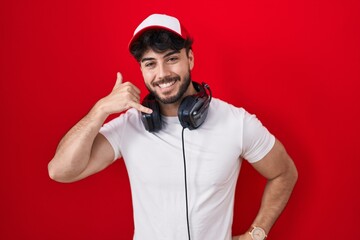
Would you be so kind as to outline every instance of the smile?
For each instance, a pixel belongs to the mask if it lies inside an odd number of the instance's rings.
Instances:
[[[162,83],[157,84],[158,87],[162,89],[170,87],[175,84],[176,80],[173,80],[173,81]]]

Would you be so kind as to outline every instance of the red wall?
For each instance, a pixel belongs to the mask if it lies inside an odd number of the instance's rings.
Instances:
[[[168,1],[43,1],[1,1],[0,6],[0,93],[2,134],[0,148],[0,239],[131,239],[133,228],[130,190],[125,168],[120,160],[104,171],[85,180],[71,184],[62,184],[51,181],[47,174],[47,164],[54,154],[57,144],[66,131],[82,117],[98,99],[108,94],[116,80],[116,71],[122,71],[125,80],[134,82],[146,93],[137,64],[127,51],[127,44],[135,27],[144,17],[154,12],[173,14],[181,18],[194,37],[195,65],[193,79],[210,83],[214,95],[256,114],[262,121],[284,144],[297,165],[300,177],[291,201],[271,233],[269,239],[342,239],[348,228],[358,228],[359,202],[359,136],[360,26],[360,1],[325,0],[221,1],[200,3],[188,0],[178,2]],[[257,211],[264,182],[246,163],[238,183],[234,225],[234,233],[241,233],[248,228]]]

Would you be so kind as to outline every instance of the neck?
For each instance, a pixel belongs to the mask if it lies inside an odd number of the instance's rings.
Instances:
[[[160,103],[160,110],[162,115],[167,116],[177,116],[178,109],[180,105],[180,102],[182,101],[177,102],[172,104],[164,104]]]

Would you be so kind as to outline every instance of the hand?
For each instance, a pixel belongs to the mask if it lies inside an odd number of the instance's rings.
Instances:
[[[117,74],[117,79],[112,91],[109,95],[100,100],[96,105],[98,109],[99,109],[108,115],[121,112],[129,109],[130,108],[134,108],[142,112],[147,113],[153,113],[151,109],[147,108],[140,104],[140,90],[136,86],[129,82],[122,83],[122,79],[123,80],[122,76],[119,71]]]
[[[241,235],[232,237],[232,240],[252,240],[252,238],[248,232],[245,233]]]

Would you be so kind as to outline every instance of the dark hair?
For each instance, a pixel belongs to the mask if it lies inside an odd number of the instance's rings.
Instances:
[[[139,62],[147,49],[151,49],[159,54],[168,50],[180,50],[184,48],[186,49],[186,53],[187,55],[192,46],[193,40],[189,38],[185,40],[179,36],[169,31],[156,29],[157,30],[151,30],[147,31],[140,36],[130,47],[130,52],[135,58]]]

